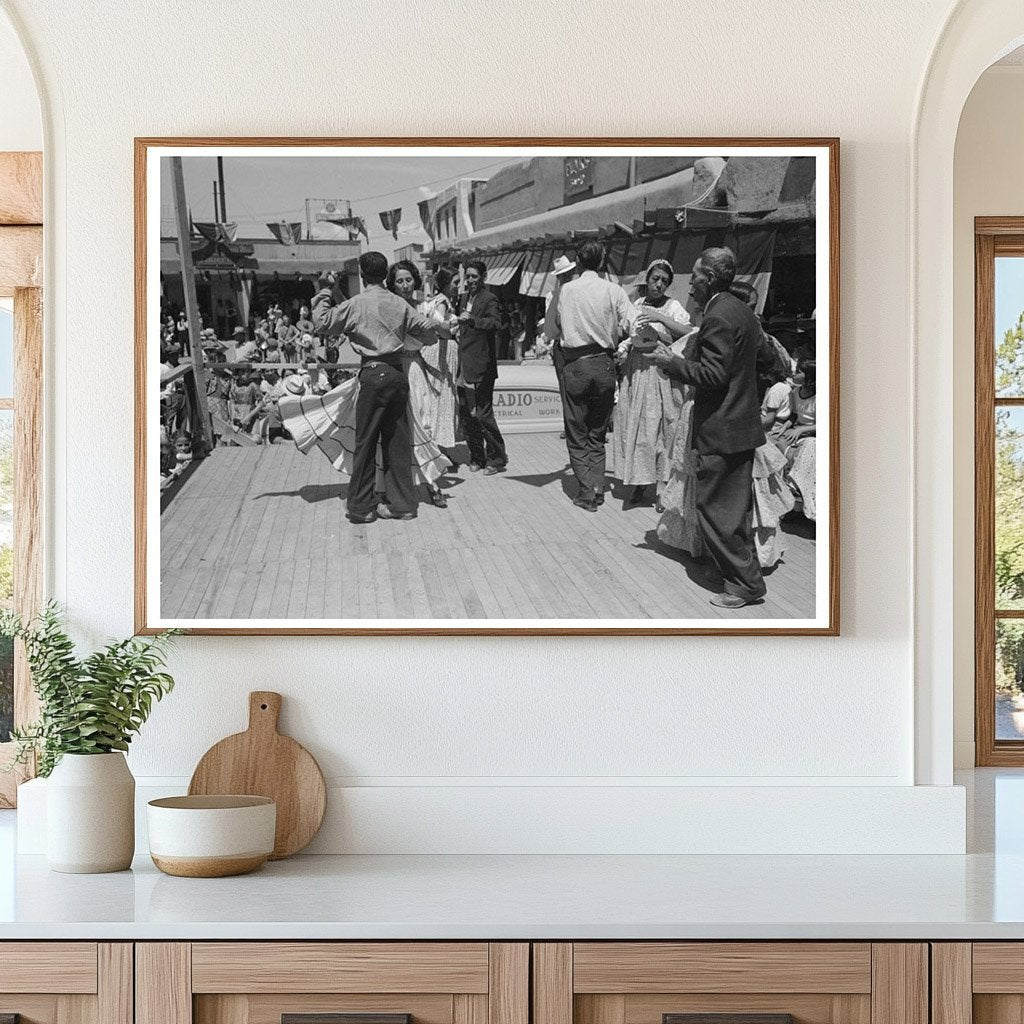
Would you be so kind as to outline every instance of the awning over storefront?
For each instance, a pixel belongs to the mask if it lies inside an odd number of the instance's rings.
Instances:
[[[338,260],[265,259],[258,260],[258,267],[251,264],[243,266],[227,266],[212,268],[206,268],[201,264],[196,267],[197,274],[208,272],[215,275],[226,275],[232,273],[240,275],[253,275],[258,278],[272,275],[276,272],[281,276],[292,276],[299,274],[314,276],[326,270],[338,268]],[[180,275],[181,269],[179,259],[161,259],[161,273],[171,275]]]
[[[486,284],[495,287],[505,285],[514,277],[525,257],[525,253],[520,251],[504,252],[493,255],[484,256],[483,261],[487,269]]]
[[[607,242],[608,256],[608,277],[618,282],[632,297],[644,279],[647,268],[654,259],[665,259],[672,265],[675,276],[667,293],[685,303],[689,293],[689,279],[694,264],[701,251],[712,243],[706,234],[690,234],[677,231],[667,235],[612,239]],[[745,228],[716,234],[712,244],[729,246],[736,253],[738,277],[754,284],[759,293],[759,306],[764,306],[777,232],[775,228]],[[526,252],[519,292],[527,296],[542,296],[550,293],[554,286],[553,265],[556,258],[563,253],[572,257],[562,246],[532,248]]]
[[[510,223],[479,231],[460,244],[464,251],[474,251],[494,247],[504,247],[533,238],[542,239],[549,235],[564,236],[574,231],[603,228],[618,221],[631,229],[634,221],[643,221],[645,211],[661,208],[677,208],[689,202],[693,196],[693,169],[689,168],[666,177],[555,209]]]

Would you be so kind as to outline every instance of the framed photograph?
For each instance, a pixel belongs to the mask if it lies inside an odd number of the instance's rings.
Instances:
[[[837,634],[839,630],[839,144],[837,139],[524,138],[388,139],[136,138],[136,627],[142,634],[173,626],[201,633],[474,634]]]

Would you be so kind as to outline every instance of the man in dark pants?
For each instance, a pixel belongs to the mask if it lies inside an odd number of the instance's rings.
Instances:
[[[508,462],[506,447],[493,412],[493,393],[497,375],[497,333],[502,321],[497,298],[484,286],[486,268],[482,261],[474,261],[464,266],[464,277],[467,290],[458,319],[460,325],[458,338],[459,364],[458,390],[460,417],[470,451],[470,471],[475,472],[483,468],[486,476],[503,471]]]
[[[407,414],[409,387],[402,361],[405,338],[414,338],[422,344],[436,344],[438,336],[451,337],[449,327],[418,314],[407,302],[383,287],[389,264],[382,253],[370,251],[361,255],[358,262],[364,290],[339,305],[332,305],[332,275],[322,275],[318,282],[320,289],[312,299],[312,317],[318,332],[328,337],[347,335],[354,350],[360,355],[359,390],[356,406],[356,434],[353,470],[347,498],[348,519],[354,523],[369,523],[378,518],[409,520],[416,517],[417,498],[413,480],[411,432]],[[376,457],[379,443],[385,479],[386,502],[375,502]]]
[[[543,325],[544,336],[551,345],[551,357],[558,385],[563,414],[563,429],[565,425],[566,401],[564,383],[564,354],[561,347],[556,317],[558,304],[562,287],[576,276],[576,263],[563,254],[555,260],[551,271],[555,278],[555,284],[547,303]],[[566,431],[564,428],[560,435],[561,439],[566,439]]]
[[[756,553],[752,527],[752,472],[755,450],[765,442],[757,394],[757,362],[761,330],[755,314],[747,304],[728,290],[735,276],[735,255],[727,248],[706,249],[696,261],[691,278],[691,295],[703,314],[693,358],[676,356],[662,344],[649,357],[670,374],[696,387],[692,441],[698,456],[696,492],[697,514],[705,541],[723,579],[724,593],[710,598],[714,606],[737,609],[761,599],[767,592]]]
[[[606,253],[603,244],[588,240],[577,251],[577,263],[581,270],[580,277],[562,285],[554,312],[555,328],[562,349],[566,440],[570,463],[579,485],[573,504],[586,511],[596,512],[603,502],[606,464],[606,435],[614,407],[617,382],[614,360],[615,349],[628,331],[633,312],[625,291],[618,285],[598,275],[605,267]]]

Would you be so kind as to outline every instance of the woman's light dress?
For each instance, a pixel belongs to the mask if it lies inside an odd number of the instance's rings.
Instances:
[[[436,444],[444,448],[454,447],[457,442],[457,423],[458,413],[456,379],[458,368],[458,349],[456,340],[440,338],[436,344],[421,348],[417,358],[409,360],[408,375],[410,387],[410,402],[419,421],[428,430]],[[420,304],[418,308],[420,313],[439,322],[448,323],[453,319],[451,303],[444,294],[439,294]]]
[[[357,375],[323,395],[284,396],[278,404],[284,426],[304,455],[317,447],[340,473],[351,476],[355,446],[356,424],[356,405],[359,392],[359,379]],[[421,405],[414,397],[411,379],[408,413],[412,441],[411,452],[414,483],[435,487],[451,465],[420,416]],[[417,348],[410,348],[402,357],[409,367],[418,365]],[[380,479],[381,456],[377,451],[378,475]],[[435,346],[424,346],[424,351]]]
[[[816,521],[816,439],[814,435],[806,435],[785,448],[784,454],[788,465],[788,477],[799,491],[803,504],[803,514],[809,520]],[[816,393],[805,398],[800,396],[800,387],[794,386],[791,397],[794,420],[797,426],[814,426],[816,422]]]
[[[646,339],[659,340],[680,355],[686,337],[675,340],[663,324],[653,322],[640,329],[634,326],[623,346],[628,350],[618,391],[612,436],[613,458],[613,475],[627,486],[663,485],[668,481],[672,462],[672,453],[684,403],[685,385],[672,378],[638,349],[638,342]],[[691,322],[686,309],[676,299],[668,298],[659,308],[681,327],[688,327]],[[646,302],[641,297],[634,304],[636,314],[642,312]]]

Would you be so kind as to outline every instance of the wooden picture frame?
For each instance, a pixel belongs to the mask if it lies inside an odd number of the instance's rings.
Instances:
[[[834,636],[839,634],[840,595],[839,501],[840,497],[839,409],[840,405],[839,287],[840,245],[839,140],[835,138],[413,138],[143,138],[135,139],[135,337],[136,341],[135,476],[135,616],[137,633],[153,633],[172,624],[198,634],[299,635],[779,635]],[[813,156],[815,182],[799,198],[810,214],[804,230],[813,236],[814,295],[818,298],[809,329],[828,339],[817,375],[827,375],[827,385],[816,397],[827,407],[817,426],[827,428],[827,439],[818,448],[818,465],[827,465],[827,475],[818,472],[817,497],[822,509],[809,559],[814,612],[791,616],[751,613],[751,617],[711,611],[708,619],[633,617],[513,618],[494,616],[381,617],[302,618],[214,616],[162,613],[159,561],[159,500],[154,500],[153,453],[160,450],[154,434],[154,381],[159,381],[159,311],[153,308],[162,288],[156,253],[163,238],[165,260],[169,249],[154,219],[159,217],[160,158],[263,157],[409,155],[413,157],[479,153],[481,165],[497,151],[526,159],[593,155],[628,162],[630,187],[647,181],[634,175],[638,160],[680,157],[761,160]],[[691,190],[681,233],[705,215],[708,244],[760,219],[773,223],[769,209],[779,210],[781,187],[777,182],[773,200],[740,208],[697,206],[707,198]],[[563,209],[583,208],[601,194],[586,164],[576,161],[566,179]],[[642,220],[607,228],[653,239],[676,229],[645,206]],[[587,231],[569,231],[560,236],[562,249]],[[399,604],[399,585],[388,580],[393,608]],[[720,201],[723,186],[714,180],[712,203]],[[473,595],[451,600],[469,611]],[[183,205],[191,206],[196,187],[189,195],[182,184]],[[189,222],[186,210],[178,210],[178,225]],[[189,263],[177,243],[170,253]],[[546,246],[544,236],[523,241]],[[237,585],[249,588],[260,585],[251,579]],[[219,217],[214,183],[214,222]],[[380,209],[381,223],[387,226],[387,210]],[[188,272],[181,270],[182,294]],[[186,379],[192,371],[184,369],[177,378]]]

